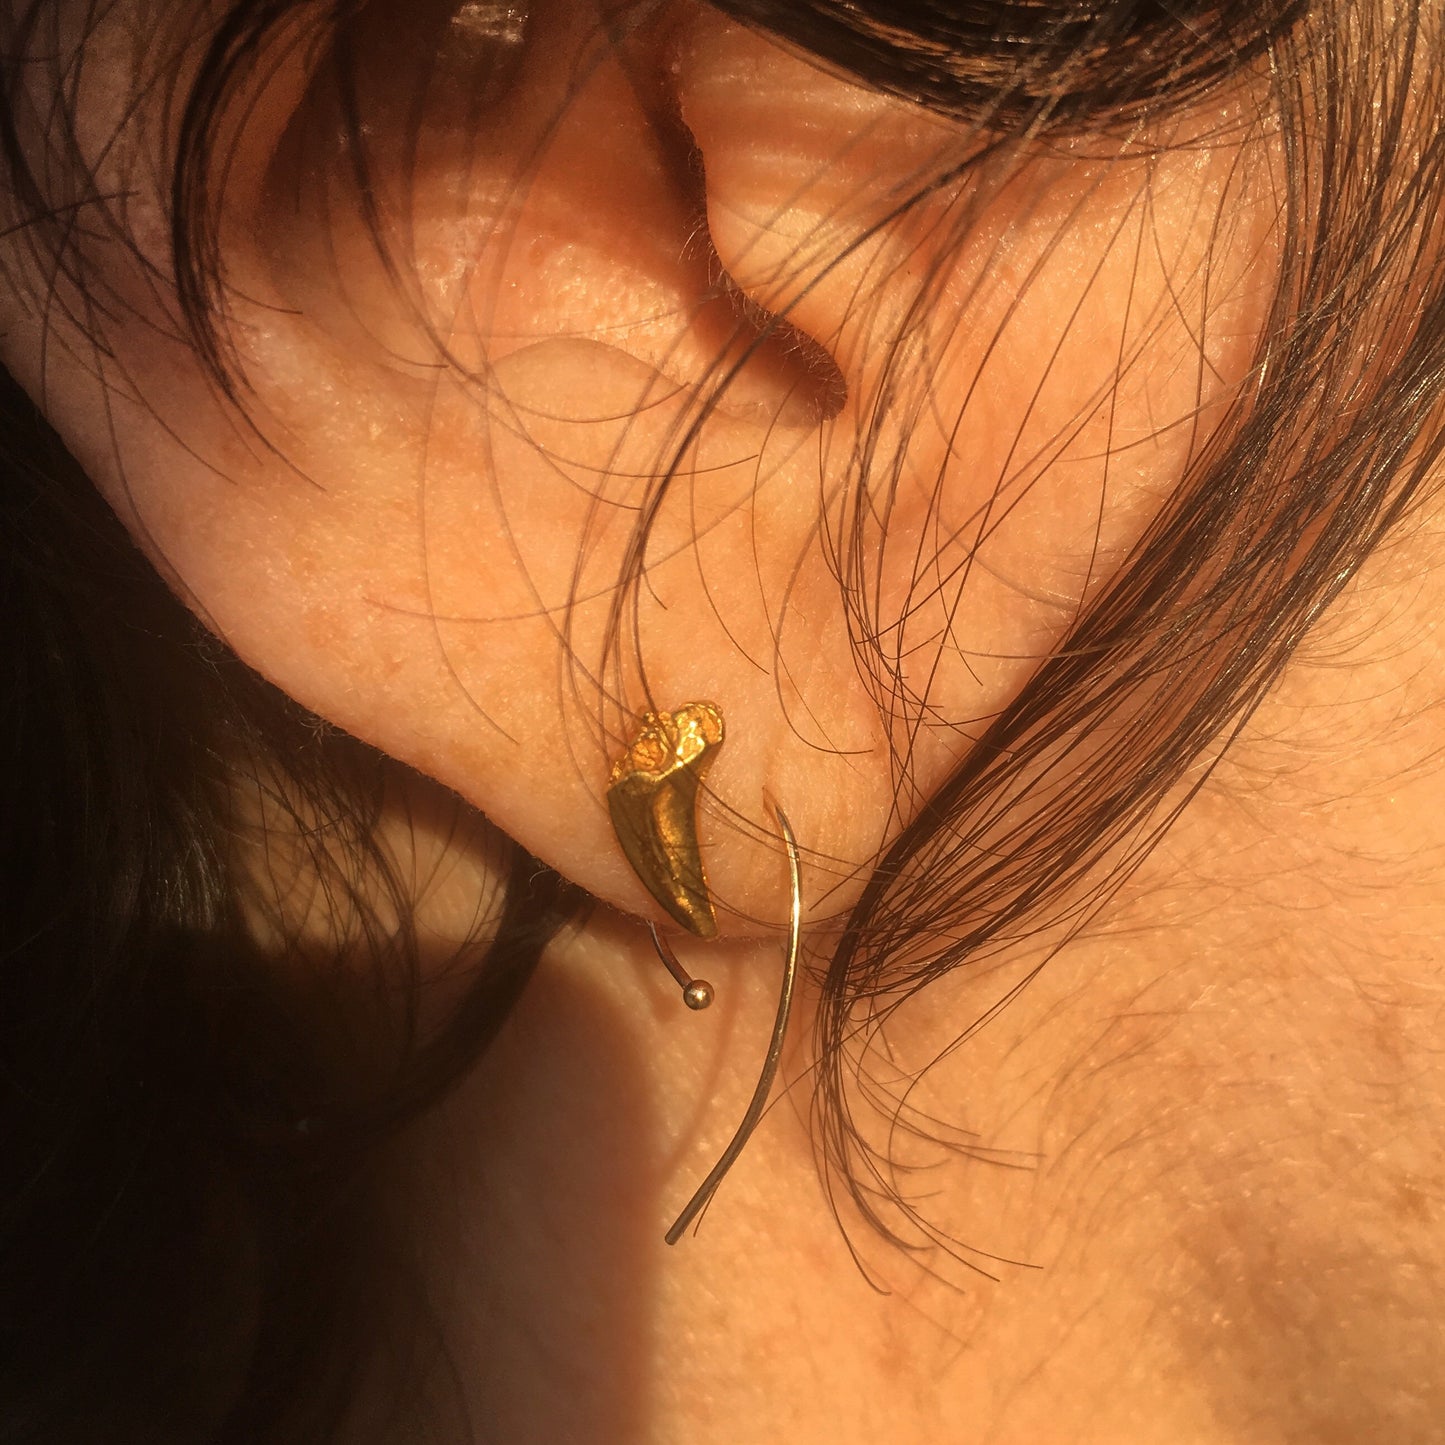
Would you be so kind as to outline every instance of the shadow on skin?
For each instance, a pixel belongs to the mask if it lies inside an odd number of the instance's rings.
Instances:
[[[597,1445],[646,1439],[655,1331],[650,1312],[659,1239],[669,1220],[660,1194],[656,1112],[635,1035],[607,983],[544,962],[493,1048],[459,1090],[413,1133],[404,1152],[406,1209],[420,1241],[428,1300],[449,1349],[452,1387],[468,1400],[474,1440],[519,1445],[574,1441]]]

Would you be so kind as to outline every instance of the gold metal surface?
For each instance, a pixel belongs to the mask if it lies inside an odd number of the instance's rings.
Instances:
[[[610,815],[622,849],[643,884],[673,919],[699,937],[710,938],[717,934],[716,918],[699,849],[696,824],[696,800],[699,783],[724,738],[721,709],[709,702],[692,702],[673,712],[645,713],[637,736],[611,770],[607,794]]]

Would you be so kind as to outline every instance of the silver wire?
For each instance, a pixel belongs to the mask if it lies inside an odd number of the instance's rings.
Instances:
[[[800,944],[802,901],[799,851],[790,823],[780,807],[774,807],[788,854],[791,896],[788,940],[785,951],[783,977],[777,1012],[769,1046],[757,1084],[745,1115],[729,1144],[665,1236],[668,1245],[674,1245],[711,1200],[719,1185],[744,1148],[763,1113],[778,1069],[791,1010]]]
[[[705,980],[695,979],[684,969],[670,945],[659,933],[655,924],[649,921],[648,927],[657,954],[681,989],[684,1001],[688,1008],[697,1011],[709,1007],[714,997],[712,985]]]

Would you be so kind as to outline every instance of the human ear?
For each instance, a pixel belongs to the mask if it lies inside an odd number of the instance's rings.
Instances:
[[[603,797],[609,771],[647,709],[710,700],[724,711],[728,735],[702,795],[701,841],[724,932],[781,916],[785,877],[767,799],[784,803],[808,857],[814,911],[845,907],[851,884],[1061,637],[1177,483],[1247,376],[1272,277],[1269,149],[1226,104],[1168,136],[991,150],[976,131],[864,90],[705,10],[664,11],[550,0],[518,26],[509,7],[418,10],[408,42],[384,6],[350,38],[346,57],[295,34],[239,88],[205,175],[217,215],[212,280],[229,395],[198,361],[193,330],[179,321],[164,211],[173,137],[160,110],[107,118],[101,94],[136,95],[136,6],[116,6],[77,92],[77,135],[92,137],[94,173],[126,198],[124,236],[91,246],[87,284],[116,302],[60,319],[32,256],[11,252],[31,301],[9,320],[4,352],[170,582],[242,658],[309,708],[458,791],[536,855],[621,909],[657,914],[614,839]]]

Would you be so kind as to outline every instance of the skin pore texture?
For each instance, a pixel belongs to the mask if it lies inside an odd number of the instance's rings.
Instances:
[[[1340,597],[1178,823],[1102,915],[964,1046],[927,1065],[1028,976],[1057,939],[935,983],[890,1024],[898,1077],[925,1071],[908,1104],[968,1140],[962,1148],[898,1141],[904,1190],[961,1249],[915,1258],[833,1218],[808,1137],[807,990],[773,1107],[698,1232],[670,1251],[661,1235],[726,1140],[751,1090],[776,998],[785,871],[768,800],[784,804],[804,848],[808,919],[823,941],[875,856],[1109,577],[1248,381],[1278,266],[1278,148],[1244,81],[1149,132],[1004,150],[955,173],[978,139],[826,73],[709,11],[679,6],[615,35],[593,4],[541,4],[485,106],[486,142],[449,79],[484,52],[464,27],[360,50],[357,81],[376,136],[366,214],[337,129],[338,102],[298,44],[249,93],[245,141],[217,182],[228,344],[247,419],[217,393],[175,322],[162,197],[170,117],[159,103],[121,113],[149,66],[193,53],[185,17],[155,32],[144,4],[116,4],[91,40],[73,105],[94,171],[125,201],[130,247],[97,240],[104,355],[58,311],[32,256],[12,239],[1,351],[165,577],[243,659],[301,703],[459,795],[604,905],[556,943],[500,1041],[459,1090],[394,1142],[394,1228],[446,1355],[400,1399],[382,1373],[349,1422],[354,1439],[410,1439],[416,1415],[500,1441],[1270,1442],[1437,1439],[1445,1172],[1435,1134],[1445,1083],[1438,1047],[1445,798],[1439,701],[1440,509],[1431,495]],[[724,939],[678,950],[720,995],[707,1015],[686,1015],[638,920],[657,915],[609,830],[606,773],[646,705],[720,704],[730,737],[709,777],[701,833]],[[465,938],[490,879],[438,817],[395,844],[427,880],[417,907],[439,941]],[[849,531],[867,541],[865,609],[893,675],[861,671],[840,602],[834,544]],[[852,481],[865,436],[881,485],[861,501]]]

